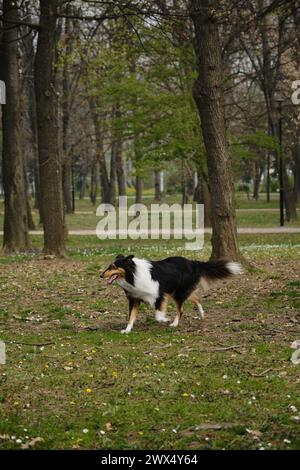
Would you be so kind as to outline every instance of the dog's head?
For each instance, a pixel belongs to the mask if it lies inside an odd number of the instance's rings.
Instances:
[[[133,259],[135,255],[130,255],[126,257],[122,255],[118,255],[114,261],[114,262],[109,265],[100,275],[100,277],[105,279],[107,285],[111,285],[118,279],[125,279],[127,271],[132,271],[134,264]]]

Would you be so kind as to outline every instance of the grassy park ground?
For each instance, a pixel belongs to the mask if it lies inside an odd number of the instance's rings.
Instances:
[[[300,338],[300,301],[299,286],[300,242],[299,234],[239,235],[242,253],[251,263],[251,269],[240,277],[221,284],[204,294],[203,301],[206,317],[202,323],[188,303],[178,330],[157,323],[150,308],[144,307],[132,333],[127,336],[119,334],[126,322],[127,305],[122,291],[117,286],[105,287],[97,275],[119,251],[157,259],[173,254],[179,254],[200,259],[208,259],[210,251],[209,237],[202,252],[185,252],[182,241],[98,241],[96,237],[72,236],[68,242],[68,258],[61,260],[45,259],[37,253],[0,258],[0,338],[6,342],[8,364],[0,366],[0,448],[33,448],[86,449],[95,448],[128,449],[300,449],[300,367],[291,363],[291,342]],[[36,249],[42,247],[42,236],[35,236],[31,238]],[[174,314],[174,306],[169,304],[169,315]]]

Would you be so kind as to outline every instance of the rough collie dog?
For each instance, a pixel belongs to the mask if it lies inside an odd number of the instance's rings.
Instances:
[[[186,300],[190,300],[197,307],[200,317],[204,319],[204,312],[197,291],[200,286],[205,289],[214,281],[243,273],[240,263],[223,260],[210,261],[206,262],[192,261],[182,257],[171,257],[158,261],[151,261],[137,258],[133,255],[126,256],[118,255],[115,260],[99,277],[106,279],[106,284],[110,285],[117,282],[124,290],[129,302],[129,314],[127,327],[121,333],[129,333],[132,329],[138,313],[140,303],[144,302],[155,308],[156,321],[165,322],[171,321],[166,316],[167,303],[170,298],[174,300],[176,307],[176,316],[170,326],[177,327],[183,312],[183,305]]]

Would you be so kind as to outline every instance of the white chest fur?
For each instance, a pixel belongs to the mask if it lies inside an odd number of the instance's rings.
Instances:
[[[148,261],[143,259],[133,258],[135,264],[134,285],[127,283],[127,281],[123,280],[118,281],[119,285],[125,289],[129,294],[136,298],[138,298],[154,307],[155,302],[159,295],[159,285],[158,281],[154,281],[151,276],[151,263]]]

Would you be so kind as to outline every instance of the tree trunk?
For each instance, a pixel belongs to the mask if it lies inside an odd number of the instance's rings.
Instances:
[[[56,32],[57,22],[57,10],[58,0],[40,0],[40,23],[34,72],[37,114],[37,126],[39,161],[40,191],[40,199],[44,232],[44,253],[60,256],[65,255],[65,233],[63,207],[61,157],[59,150],[58,131],[58,99],[55,87],[54,67],[55,49],[57,38]]]
[[[155,195],[155,201],[159,202],[160,200],[161,202],[161,198],[160,181],[160,170],[155,169],[154,172],[154,177]]]
[[[255,170],[253,185],[253,199],[258,200],[259,198],[259,192],[261,180],[263,173],[264,168],[256,162],[254,162],[254,166]]]
[[[110,203],[110,189],[109,178],[105,158],[103,147],[103,138],[101,124],[99,118],[97,109],[100,105],[96,106],[96,97],[91,97],[89,101],[89,105],[91,113],[95,131],[96,143],[96,147],[97,145],[96,151],[98,155],[97,157],[99,161],[100,180],[102,197],[102,203]]]
[[[299,143],[292,148],[292,153],[294,165],[294,171],[293,169],[294,177],[294,192],[295,190],[297,200],[300,200],[300,143]]]
[[[34,204],[34,209],[39,209],[39,201],[40,193],[38,159],[37,130],[36,107],[36,101],[33,77],[34,73],[35,39],[35,34],[31,33],[23,38],[23,42],[26,44],[26,48],[27,54],[23,60],[27,62],[22,66],[26,66],[27,71],[28,75],[25,80],[28,97],[28,112],[29,122],[31,134],[31,143],[33,159],[34,188],[34,195],[35,199]]]
[[[122,142],[120,138],[118,136],[118,140],[116,142],[116,167],[118,186],[118,192],[119,196],[126,196],[126,189],[125,176],[123,163],[122,148]]]
[[[25,161],[23,162],[24,168],[24,182],[25,188],[26,202],[26,206],[28,225],[28,229],[31,230],[35,230],[35,225],[33,220],[30,202],[29,189],[27,174],[26,169],[26,163]]]
[[[188,203],[188,199],[187,182],[187,174],[186,170],[185,163],[184,159],[182,157],[181,164],[181,205],[183,206]]]
[[[117,204],[116,203],[116,190],[117,172],[116,165],[117,153],[117,149],[115,143],[116,142],[113,142],[111,150],[110,174],[109,189],[109,203],[113,205]]]
[[[285,155],[281,149],[281,156],[279,151],[278,156],[278,161],[281,157],[282,161],[283,184],[283,192],[284,202],[286,217],[287,222],[288,222],[293,218],[295,218],[296,211],[296,207],[292,207],[297,203],[294,199],[293,192],[293,188],[290,187],[289,176],[288,178],[286,159]],[[278,163],[278,168],[279,166],[279,161]]]
[[[137,204],[142,203],[142,199],[143,183],[143,179],[141,175],[137,174],[136,177],[135,188],[136,192],[135,197],[135,203]]]
[[[122,136],[118,128],[119,124],[118,123],[118,119],[120,119],[121,115],[119,103],[113,108],[113,118],[117,119],[116,126],[114,131],[115,135],[114,138],[115,139],[112,145],[114,146],[115,158],[116,171],[118,187],[118,192],[119,196],[126,196],[126,188],[124,168],[123,161],[123,155]]]
[[[290,187],[289,179],[288,176],[286,168],[285,161],[283,161],[283,178],[284,198],[284,202],[287,222],[289,222],[293,219],[297,219],[297,200],[295,192],[293,187]]]
[[[34,163],[33,161],[34,171],[34,181],[35,197],[34,208],[39,210],[40,204],[40,195],[39,172],[38,152],[37,137],[37,130],[36,111],[35,94],[34,90],[34,86],[30,83],[30,98],[29,109],[30,121],[32,137],[32,144]],[[40,217],[41,220],[41,214]]]
[[[28,220],[28,226],[29,230],[35,230],[36,227],[35,226],[32,215],[30,201],[28,197],[26,199],[27,214]]]
[[[202,131],[207,154],[208,180],[211,194],[212,250],[212,258],[227,257],[237,260],[241,257],[238,246],[236,222],[235,216],[233,179],[231,169],[231,165],[226,138],[224,112],[222,101],[222,81],[221,48],[216,13],[218,9],[218,3],[214,0],[194,0],[189,3],[190,15],[194,24],[196,39],[195,49],[198,59],[198,69],[199,75],[194,86],[194,96],[201,120]]]
[[[91,182],[90,195],[90,199],[93,205],[97,204],[96,203],[98,190],[98,182],[99,166],[99,162],[95,159],[91,167]]]
[[[266,185],[266,202],[269,203],[270,201],[270,160],[271,154],[270,156],[270,151],[267,151],[267,168]]]
[[[207,175],[198,173],[198,180],[197,185],[194,192],[194,201],[199,204],[203,204],[204,206],[204,226],[207,227],[211,227],[211,198],[208,184],[207,179]]]
[[[79,176],[79,198],[80,200],[84,199],[85,195],[86,185],[86,174],[81,172]]]
[[[65,55],[63,68],[62,91],[63,92],[62,107],[63,119],[62,117],[63,127],[63,131],[62,135],[63,143],[63,160],[62,175],[63,193],[65,212],[68,213],[73,213],[71,186],[71,179],[72,175],[71,166],[72,165],[70,156],[68,152],[68,134],[69,122],[70,106],[69,102],[70,96],[69,73],[68,66],[69,56],[71,52],[70,31],[70,18],[65,18],[65,29],[64,33],[65,39]],[[70,12],[70,5],[67,5],[66,10],[67,16]]]
[[[24,164],[21,146],[20,112],[18,54],[18,35],[17,28],[12,26],[18,19],[18,14],[16,2],[9,0],[3,0],[4,27],[3,38],[3,62],[1,78],[6,83],[6,105],[3,106],[2,113],[3,141],[3,153],[2,162],[4,197],[4,225],[3,248],[5,252],[13,252],[26,250],[29,246],[28,230],[27,199],[25,184]]]
[[[62,178],[63,192],[63,196],[65,208],[65,212],[68,213],[72,213],[73,211],[72,198],[72,171],[71,164],[70,160],[64,157],[64,163],[62,169]]]

